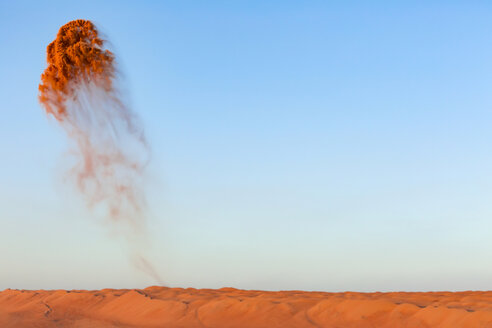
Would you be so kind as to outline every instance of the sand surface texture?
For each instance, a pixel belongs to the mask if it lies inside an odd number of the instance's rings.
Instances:
[[[473,292],[391,293],[332,293],[291,291],[273,292],[240,290],[229,288],[216,290],[151,287],[145,289],[119,290],[107,289],[96,291],[75,290],[71,291],[59,290],[48,291],[6,290],[0,293],[0,328],[72,327],[76,328],[145,327],[234,327],[263,328],[286,327],[391,328],[407,327],[418,328],[426,327],[453,328],[492,327],[492,292]]]

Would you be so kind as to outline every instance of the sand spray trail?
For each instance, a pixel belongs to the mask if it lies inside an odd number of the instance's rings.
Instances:
[[[113,53],[104,48],[104,43],[93,23],[87,20],[74,20],[61,27],[56,38],[47,48],[47,59],[48,65],[41,77],[39,88],[39,100],[45,109],[47,114],[53,116],[66,133],[73,145],[71,151],[75,159],[75,165],[69,170],[68,175],[92,211],[107,218],[111,226],[127,240],[130,250],[130,258],[135,267],[143,271],[160,283],[162,281],[153,266],[144,255],[141,245],[147,239],[145,214],[146,204],[143,182],[144,178],[143,174],[150,157],[150,149],[137,116],[125,103],[118,90],[118,76]]]

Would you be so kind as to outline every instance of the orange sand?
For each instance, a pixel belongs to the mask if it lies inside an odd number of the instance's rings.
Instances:
[[[241,327],[256,328],[293,327],[386,328],[410,327],[415,328],[427,327],[452,328],[492,327],[492,292],[368,293],[334,293],[291,291],[273,292],[240,290],[229,288],[216,290],[151,287],[145,289],[120,290],[106,289],[98,291],[66,290],[45,291],[7,290],[0,292],[0,328],[24,328],[65,327],[82,328],[137,327],[141,328],[154,327]]]

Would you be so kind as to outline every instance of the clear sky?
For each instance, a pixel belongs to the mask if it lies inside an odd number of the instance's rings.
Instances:
[[[118,57],[133,107],[141,116],[154,153],[148,176],[150,255],[168,285],[187,287],[233,287],[263,289],[300,289],[335,291],[492,289],[492,4],[483,1],[409,2],[359,1],[0,1],[0,109],[0,288],[65,288],[144,287],[156,283],[129,265],[122,243],[92,217],[62,181],[64,155],[68,146],[64,133],[52,119],[48,119],[37,101],[37,86],[46,64],[45,50],[63,24],[76,18],[91,19],[105,33]]]

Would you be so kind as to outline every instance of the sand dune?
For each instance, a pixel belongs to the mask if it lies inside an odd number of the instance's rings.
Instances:
[[[6,290],[0,293],[0,328],[37,328],[52,327],[99,328],[120,327],[125,328],[170,327],[209,327],[213,328],[230,327],[267,328],[282,327],[393,328],[405,327],[412,328],[428,327],[451,328],[492,327],[492,292],[370,293],[334,293],[291,291],[272,292],[240,290],[229,288],[216,290],[151,287],[141,290],[121,290],[107,289],[96,291],[74,290],[70,291],[60,290],[48,291]]]

